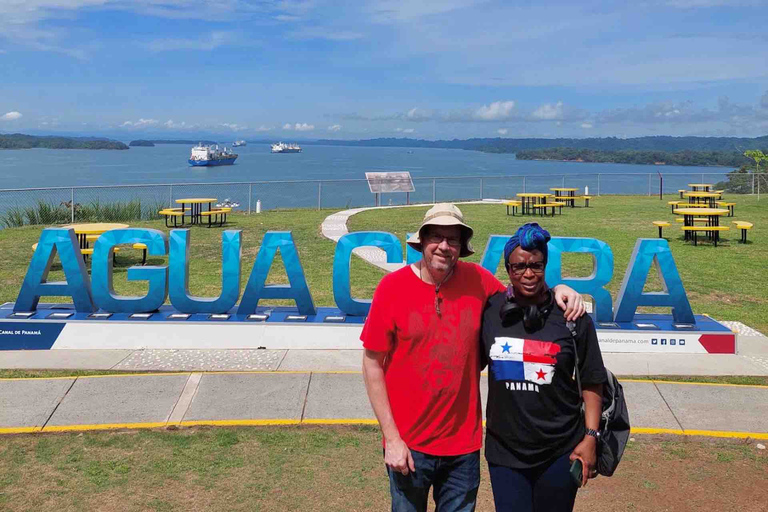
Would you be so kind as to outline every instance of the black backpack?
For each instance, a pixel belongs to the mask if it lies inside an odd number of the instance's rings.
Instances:
[[[602,410],[599,430],[600,434],[597,446],[597,473],[604,476],[612,476],[616,469],[622,456],[630,435],[630,421],[623,388],[612,372],[606,368],[607,380],[603,386]],[[580,380],[578,350],[576,343],[577,336],[574,322],[568,322],[567,324],[571,332],[574,345],[575,359],[575,372],[579,395],[582,396],[582,389]]]

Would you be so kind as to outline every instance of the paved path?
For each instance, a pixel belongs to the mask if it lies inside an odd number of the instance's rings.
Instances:
[[[360,372],[297,372],[179,373],[44,379],[0,379],[0,433],[47,432],[126,428],[153,428],[171,426],[224,425],[337,424],[375,424]],[[635,433],[668,433],[768,439],[768,386],[728,386],[625,380],[624,386]],[[486,396],[486,377],[482,377],[483,404]]]

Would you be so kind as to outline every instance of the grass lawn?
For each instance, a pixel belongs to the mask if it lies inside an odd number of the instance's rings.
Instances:
[[[292,511],[381,511],[389,508],[388,483],[382,461],[379,429],[372,427],[267,427],[259,428],[199,428],[177,431],[136,431],[6,436],[0,437],[0,509],[12,511],[37,510],[78,511],[82,510],[159,511],[205,510]],[[738,510],[747,512],[765,510],[764,485],[768,475],[768,456],[751,441],[718,440],[672,436],[638,436],[629,444],[617,473],[611,478],[599,477],[578,493],[576,511]],[[478,506],[479,511],[494,510],[487,468],[483,460]]]
[[[537,220],[555,236],[595,237],[611,245],[615,260],[614,278],[608,286],[615,299],[637,237],[657,237],[657,228],[650,223],[654,220],[667,220],[673,223],[665,231],[695,314],[708,314],[720,320],[737,320],[761,331],[768,332],[768,240],[762,226],[768,226],[768,201],[758,202],[754,196],[729,196],[737,204],[735,218],[722,218],[724,225],[734,219],[751,221],[756,225],[749,233],[749,244],[739,244],[740,233],[737,229],[724,234],[725,242],[716,248],[705,242],[696,247],[682,240],[681,232],[666,202],[678,197],[669,194],[661,202],[658,197],[638,196],[605,196],[592,199],[591,208],[563,209],[565,214],[546,218],[505,216],[503,206],[497,204],[465,205],[461,207],[476,233],[473,242],[477,253],[468,260],[479,262],[489,234],[510,234],[523,222]],[[269,230],[292,230],[306,277],[316,305],[333,305],[332,272],[335,244],[321,236],[320,224],[333,210],[308,210],[272,211],[252,216],[233,214],[228,229],[243,229],[243,284],[248,279],[264,233]],[[0,230],[0,301],[14,301],[26,271],[32,252],[31,247],[39,238],[40,226],[25,227]],[[194,295],[217,296],[220,290],[220,228],[192,227],[190,290]],[[428,206],[364,212],[352,217],[349,222],[349,231],[372,230],[393,232],[404,242],[405,233],[417,229]],[[383,272],[353,257],[352,264],[353,296],[370,297]],[[140,294],[147,289],[142,282],[128,282],[125,277],[126,268],[140,262],[140,252],[126,249],[118,254],[114,286],[119,293]],[[564,273],[572,277],[588,276],[591,272],[591,257],[581,254],[565,254],[563,265]],[[287,283],[279,257],[270,274],[269,283]],[[167,231],[162,221],[133,222],[133,227],[149,227]],[[660,290],[660,282],[652,271],[647,290]],[[54,264],[49,280],[64,279],[59,265]],[[167,258],[150,257],[149,264],[161,265],[167,262]],[[500,266],[499,279],[507,280]],[[264,303],[281,304],[278,300]]]

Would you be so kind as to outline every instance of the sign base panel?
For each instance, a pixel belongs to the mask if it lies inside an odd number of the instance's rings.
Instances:
[[[163,306],[156,312],[144,314],[110,313],[77,313],[72,304],[40,304],[35,312],[13,313],[13,302],[0,305],[0,350],[95,349],[313,349],[330,350],[363,348],[359,339],[365,317],[346,315],[337,308],[319,307],[316,315],[301,315],[295,307],[259,307],[254,315],[236,315],[236,308],[226,314],[182,314],[170,306]],[[596,323],[601,350],[605,353],[699,353],[736,354],[736,336],[730,329],[707,316],[697,315],[695,324],[676,324],[671,315],[639,314],[629,323]]]

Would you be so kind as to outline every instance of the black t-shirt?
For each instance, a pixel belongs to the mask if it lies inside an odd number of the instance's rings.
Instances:
[[[521,320],[511,324],[502,324],[499,312],[505,301],[505,293],[499,293],[490,298],[483,317],[482,341],[485,358],[488,363],[488,384],[486,458],[490,463],[519,469],[534,467],[548,462],[570,451],[583,439],[585,428],[577,384],[573,375],[575,363],[573,337],[568,327],[562,310],[555,305],[547,316],[542,328],[531,332],[526,331]],[[584,315],[576,321],[576,328],[582,386],[603,383],[607,379],[594,325],[589,315]]]

